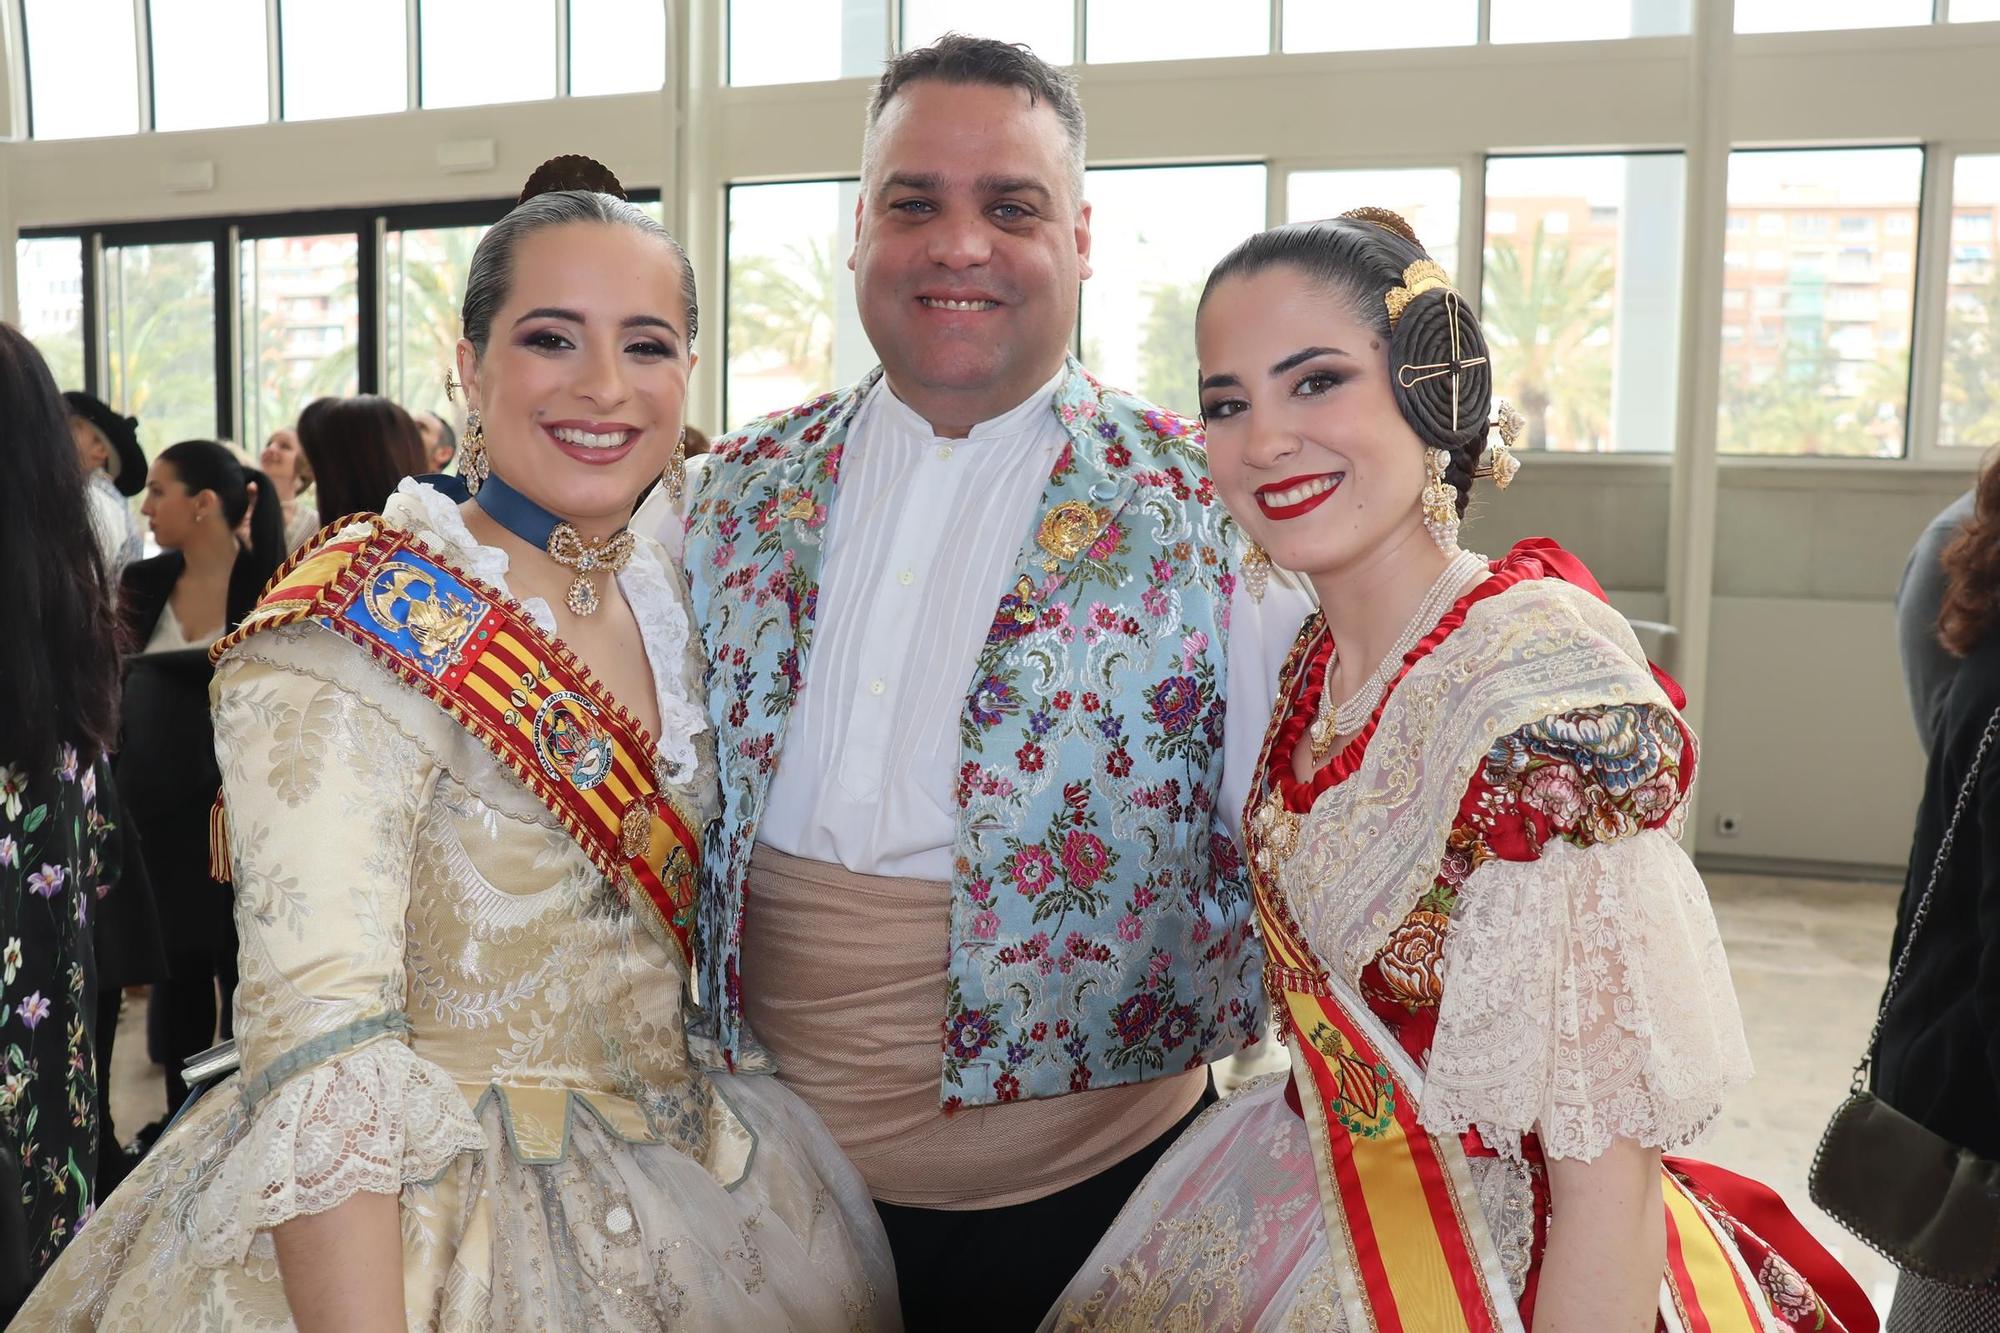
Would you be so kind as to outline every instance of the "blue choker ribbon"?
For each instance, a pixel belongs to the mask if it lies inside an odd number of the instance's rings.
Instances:
[[[484,512],[516,537],[544,552],[575,575],[566,595],[566,605],[576,616],[592,616],[602,603],[591,578],[599,569],[615,574],[629,562],[636,545],[632,532],[623,529],[600,542],[589,542],[571,525],[506,483],[497,473],[490,473],[472,497]]]
[[[496,473],[490,473],[472,498],[492,518],[504,528],[535,548],[545,550],[561,519],[508,484]]]

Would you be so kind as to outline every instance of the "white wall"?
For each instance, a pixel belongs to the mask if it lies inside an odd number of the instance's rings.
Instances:
[[[1729,460],[1721,466],[1717,520],[1715,601],[1709,644],[1696,848],[1704,854],[1896,870],[1906,855],[1924,768],[1897,661],[1892,602],[1909,550],[1926,524],[1969,485],[1964,473],[1806,463],[1750,464]],[[1531,457],[1512,489],[1479,497],[1466,530],[1469,544],[1493,554],[1525,535],[1555,535],[1597,573],[1621,611],[1643,619],[1663,618],[1668,518],[1667,465],[1657,460],[1572,460]],[[1717,821],[1731,816],[1738,833],[1722,836]],[[1669,645],[1661,664],[1685,672]]]

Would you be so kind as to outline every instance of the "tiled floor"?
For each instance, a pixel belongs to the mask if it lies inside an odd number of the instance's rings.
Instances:
[[[1812,1208],[1806,1194],[1807,1171],[1820,1133],[1846,1091],[1852,1064],[1860,1052],[1887,969],[1887,952],[1897,893],[1893,885],[1711,873],[1707,878],[1743,1007],[1757,1072],[1755,1080],[1731,1099],[1716,1129],[1693,1153],[1773,1185],[1856,1275],[1884,1311],[1894,1283],[1890,1267]],[[128,1004],[115,1053],[113,1100],[115,1122],[125,1136],[160,1114],[164,1093],[159,1071],[144,1061],[143,1004]]]
[[[1895,1279],[1891,1266],[1812,1207],[1807,1195],[1807,1176],[1816,1145],[1832,1113],[1847,1095],[1853,1065],[1862,1052],[1888,970],[1888,952],[1900,886],[1712,873],[1706,877],[1733,971],[1757,1073],[1752,1082],[1730,1099],[1714,1132],[1691,1153],[1770,1184],[1859,1280],[1880,1311],[1887,1310]]]

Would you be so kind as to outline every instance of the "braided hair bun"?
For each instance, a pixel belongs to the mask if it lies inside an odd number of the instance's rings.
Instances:
[[[525,184],[517,200],[517,206],[539,195],[560,191],[582,191],[607,194],[621,200],[627,200],[627,195],[615,174],[602,164],[587,156],[571,154],[551,158],[538,167]]]
[[[1475,467],[1484,449],[1492,410],[1491,356],[1479,324],[1459,293],[1445,286],[1421,292],[1405,308],[1392,329],[1388,358],[1393,396],[1405,419],[1425,446],[1443,449],[1451,456],[1445,479],[1458,491],[1458,510],[1464,515]]]

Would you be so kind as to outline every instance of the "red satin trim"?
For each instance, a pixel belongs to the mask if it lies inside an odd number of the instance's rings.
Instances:
[[[1308,813],[1317,797],[1358,769],[1379,722],[1383,705],[1412,666],[1431,652],[1462,624],[1470,607],[1527,579],[1553,576],[1537,546],[1542,543],[1561,551],[1550,539],[1537,538],[1521,542],[1502,559],[1488,563],[1492,575],[1455,602],[1435,627],[1406,654],[1403,663],[1365,727],[1305,782],[1293,776],[1291,758],[1312,721],[1324,683],[1324,670],[1335,645],[1323,624],[1300,668],[1288,713],[1271,750],[1270,786],[1283,793],[1287,806],[1296,813]],[[1580,571],[1581,563],[1561,552]]]
[[[1317,797],[1352,774],[1362,762],[1384,706],[1380,703],[1360,733],[1304,782],[1293,776],[1291,759],[1313,719],[1324,682],[1324,674],[1334,643],[1322,624],[1300,667],[1285,716],[1271,750],[1270,787],[1283,793],[1287,807],[1295,813],[1308,813]],[[1601,587],[1585,565],[1552,538],[1540,537],[1521,540],[1502,559],[1490,563],[1491,576],[1455,602],[1435,627],[1410,650],[1384,696],[1383,704],[1409,670],[1461,627],[1471,606],[1532,578],[1556,578],[1608,602]],[[1667,673],[1649,663],[1653,675],[1677,710],[1686,707],[1686,693]]]

